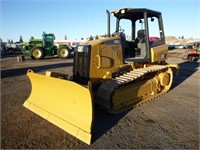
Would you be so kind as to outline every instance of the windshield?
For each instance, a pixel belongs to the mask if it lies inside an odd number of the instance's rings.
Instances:
[[[52,43],[54,39],[53,40],[53,36],[45,36],[45,40],[48,42],[51,42]]]

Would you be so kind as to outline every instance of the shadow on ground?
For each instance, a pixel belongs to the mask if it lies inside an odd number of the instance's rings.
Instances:
[[[1,78],[13,77],[15,76],[24,75],[26,74],[28,69],[32,69],[35,72],[45,71],[49,69],[60,68],[71,66],[74,64],[72,63],[60,63],[58,64],[45,65],[41,66],[27,67],[14,69],[2,70],[1,73]]]
[[[34,61],[29,55],[25,55],[20,52],[14,52],[16,53],[8,54],[4,54],[2,55],[1,53],[1,58],[10,58],[15,57],[18,58],[16,57],[21,55],[24,56],[26,60],[30,60]],[[55,59],[61,59],[56,55],[52,56],[44,56],[46,57],[41,60]],[[73,58],[73,55],[70,55],[68,59],[71,58]],[[37,59],[36,61],[38,61]]]
[[[98,139],[104,134],[106,133],[120,121],[130,110],[128,110],[119,114],[116,115],[112,114],[109,113],[104,110],[103,110],[97,105],[95,105],[94,108],[94,122],[92,132],[92,143],[93,143]]]
[[[184,62],[179,64],[180,67],[179,74],[174,76],[173,83],[171,89],[175,88],[176,87],[186,80],[188,78],[194,74],[198,69],[199,65],[199,62],[192,62],[186,61]]]

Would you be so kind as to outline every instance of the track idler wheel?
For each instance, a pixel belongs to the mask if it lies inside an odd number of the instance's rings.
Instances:
[[[164,86],[164,90],[168,91],[170,88],[172,84],[173,78],[173,73],[171,68],[167,68],[169,69],[164,72],[159,73],[158,77],[159,77],[160,84],[163,88]]]

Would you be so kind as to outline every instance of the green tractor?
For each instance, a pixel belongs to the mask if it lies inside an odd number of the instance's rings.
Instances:
[[[27,55],[31,56],[32,59],[37,60],[42,59],[46,56],[51,56],[58,55],[59,58],[69,58],[73,51],[73,50],[69,48],[67,44],[63,44],[57,45],[54,44],[55,37],[54,34],[50,33],[49,34],[43,33],[42,35],[42,39],[35,39],[31,38],[28,42],[21,43],[22,48],[23,47],[22,51],[23,55]]]

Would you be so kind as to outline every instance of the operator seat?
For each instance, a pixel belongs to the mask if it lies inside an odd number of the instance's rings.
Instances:
[[[135,41],[137,45],[137,48],[140,49],[141,49],[141,43],[145,42],[145,30],[141,29],[143,30],[138,30],[137,35],[137,37]]]
[[[142,57],[146,57],[146,37],[145,30],[143,29],[139,30],[138,29],[137,36],[137,37],[135,41],[136,47],[137,45],[136,52],[136,56],[140,55],[138,56]]]
[[[45,44],[46,47],[51,47],[52,45],[52,43],[48,41],[46,41]]]

